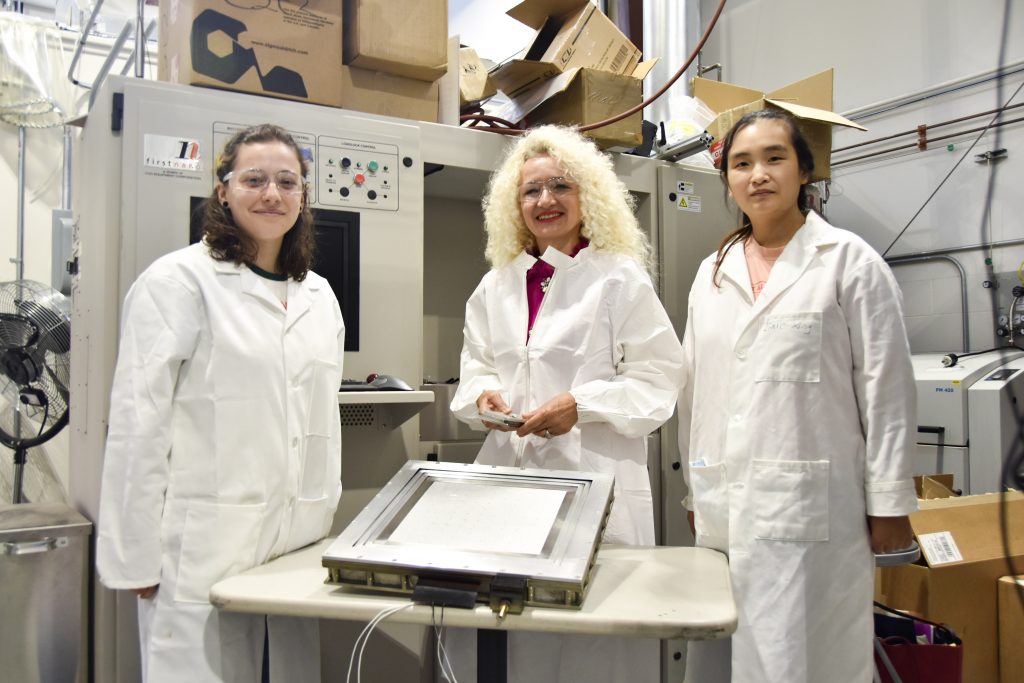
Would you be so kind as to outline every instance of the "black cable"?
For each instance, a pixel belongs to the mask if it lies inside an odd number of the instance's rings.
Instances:
[[[1023,81],[1004,104],[1000,105],[993,117],[983,129],[934,190],[882,253],[883,259],[931,201],[977,144],[986,134],[996,121],[1001,117],[1006,107],[1024,87]],[[997,79],[997,96],[1001,102],[1002,96],[1002,89],[1003,77],[1001,73]],[[998,141],[1001,135],[1001,128],[996,126],[996,139],[995,148],[999,147]],[[1001,65],[1005,46],[1005,38],[1000,55],[1000,63]],[[986,203],[985,215],[987,216],[988,204]],[[989,195],[991,192],[992,185],[990,182]],[[1006,28],[1004,25],[1003,30],[1005,35]],[[1011,0],[1005,0],[1008,4]],[[991,200],[988,196],[987,201]]]
[[[1017,427],[1013,441],[1004,457],[1000,483],[999,520],[1004,559],[1010,576],[1017,576],[1019,572],[1013,557],[1010,541],[1008,488],[1021,489],[1023,483],[1017,475],[1024,460],[1024,428],[1019,407],[1012,385],[1008,385],[1010,409]],[[987,186],[979,234],[984,238],[992,201],[998,168],[997,164],[992,167]],[[1008,29],[1012,4],[1012,0],[1004,0],[1004,7],[997,70],[1001,72],[1005,61]],[[1003,101],[1003,77],[996,80],[996,100],[997,104]],[[997,126],[994,134],[993,149],[1000,149],[1002,128]],[[996,291],[994,287],[990,293],[994,319],[998,314]],[[1015,582],[1017,597],[1024,610],[1024,587]],[[1001,107],[991,121],[990,125],[1000,118],[1003,112]],[[1024,86],[1023,82],[1006,102],[1009,103]],[[991,258],[986,258],[986,266],[989,271],[994,270]],[[989,243],[983,239],[983,243]]]

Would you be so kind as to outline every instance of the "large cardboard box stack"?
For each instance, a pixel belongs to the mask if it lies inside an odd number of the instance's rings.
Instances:
[[[511,101],[501,109],[491,113],[512,122],[526,119],[531,126],[539,123],[590,124],[620,113],[642,101],[642,79],[653,65],[653,61],[640,65],[640,52],[596,6],[586,0],[526,0],[508,11],[508,15],[537,30],[534,40],[515,58],[493,69],[490,75],[496,85]],[[618,123],[587,133],[603,146],[637,146],[641,140],[641,117],[638,113]]]
[[[448,17],[446,0],[344,0],[344,64],[354,67],[378,71],[434,83],[447,72]]]
[[[361,11],[351,12],[352,27],[344,21],[342,0],[281,0],[256,10],[223,0],[160,0],[158,79],[177,83],[208,86],[349,109],[356,111],[435,122],[439,119],[437,75],[443,74],[447,59],[447,4],[442,0],[390,0],[354,2]],[[395,24],[396,18],[421,18],[431,34],[440,36],[441,58],[436,60],[431,53],[404,48],[428,45],[423,31],[412,32]],[[344,65],[344,54],[350,54],[345,41],[350,38],[356,42],[354,62],[363,66]],[[387,50],[369,49],[379,47],[378,41],[387,46]],[[393,17],[380,19],[386,9]],[[443,29],[434,25],[443,21]]]
[[[342,65],[342,14],[339,0],[305,0],[295,3],[283,0],[256,11],[225,0],[161,0],[159,8],[158,78],[169,82],[209,86],[333,106],[342,106],[342,87],[337,74]]]
[[[772,108],[786,111],[797,119],[813,153],[815,166],[811,181],[823,180],[830,177],[830,156],[832,145],[832,127],[836,125],[866,130],[863,126],[832,112],[833,100],[833,71],[830,69],[767,93],[731,84],[700,78],[694,79],[693,95],[719,114],[706,130],[716,139],[709,150],[718,165],[723,140],[735,123],[746,113]]]
[[[1015,577],[1006,575],[999,580],[998,589],[1000,683],[1018,683],[1024,674],[1024,607],[1021,600],[1021,593],[1024,593],[1024,575]],[[1022,568],[1018,563],[1017,570]]]
[[[999,681],[998,581],[1007,571],[1000,522],[1001,495],[997,494],[919,500],[920,510],[909,517],[922,552],[922,559],[911,565],[886,568],[879,571],[878,597],[888,606],[917,613],[931,620],[947,624],[963,639],[964,649],[963,681]],[[1017,564],[1024,563],[1024,539],[1018,531],[1024,527],[1024,493],[1011,493],[1006,496],[1006,514],[1011,532],[1009,554]]]

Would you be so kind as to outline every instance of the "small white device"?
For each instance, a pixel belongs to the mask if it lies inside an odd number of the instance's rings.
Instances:
[[[511,427],[517,427],[522,426],[525,422],[522,417],[512,413],[508,414],[490,410],[480,411],[479,416],[482,420]]]

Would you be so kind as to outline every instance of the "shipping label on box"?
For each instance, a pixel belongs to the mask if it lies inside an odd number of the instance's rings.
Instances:
[[[225,0],[160,0],[158,79],[184,84],[203,85],[328,105],[339,106],[341,86],[336,74],[341,65],[342,27],[341,7],[337,0],[303,0],[299,2],[280,1],[260,7],[241,6]]]

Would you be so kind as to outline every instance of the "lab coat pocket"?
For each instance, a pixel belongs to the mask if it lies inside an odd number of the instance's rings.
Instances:
[[[295,504],[293,512],[290,535],[286,552],[302,547],[321,539],[328,533],[333,516],[333,510],[329,505],[328,498],[325,496],[318,499],[298,499]]]
[[[691,497],[694,508],[694,518],[698,545],[726,550],[728,541],[728,530],[729,508],[725,464],[700,465],[689,463]]]
[[[766,540],[805,541],[827,541],[829,537],[829,464],[828,460],[808,461],[779,461],[754,459],[752,463],[752,480],[754,515],[754,534],[756,538]]]
[[[329,471],[327,458],[340,458],[340,453],[330,453],[332,441],[337,446],[338,440],[330,438],[340,430],[337,393],[340,380],[337,379],[337,364],[319,360],[313,362],[312,386],[306,432],[300,498],[309,499],[317,499],[325,496],[325,486]]]
[[[799,312],[765,316],[759,331],[756,344],[757,356],[756,381],[820,382],[822,335],[822,312]]]
[[[266,504],[237,505],[190,500],[186,514],[182,536],[175,596],[175,601],[208,604],[210,587],[218,581],[254,566],[260,528]]]
[[[337,431],[339,422],[338,391],[340,380],[337,363],[317,359],[312,362],[312,381],[307,428],[307,435],[328,437],[332,434],[332,428]]]

